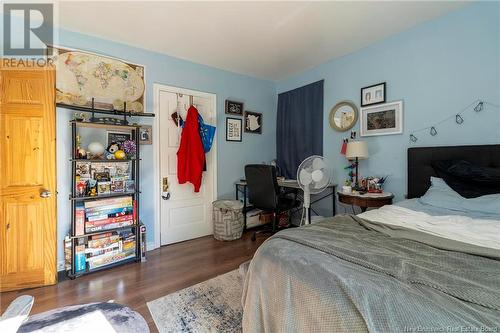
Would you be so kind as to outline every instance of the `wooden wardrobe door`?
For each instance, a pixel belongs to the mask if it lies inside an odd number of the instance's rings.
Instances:
[[[38,68],[19,66],[10,68],[3,66],[0,70],[0,199],[0,291],[28,288],[57,283],[57,275],[56,252],[57,248],[56,225],[56,179],[55,82],[55,71],[50,68]]]

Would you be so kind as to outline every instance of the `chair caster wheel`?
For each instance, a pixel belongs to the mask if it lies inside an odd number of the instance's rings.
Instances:
[[[251,238],[252,241],[256,241],[256,234],[254,233]]]

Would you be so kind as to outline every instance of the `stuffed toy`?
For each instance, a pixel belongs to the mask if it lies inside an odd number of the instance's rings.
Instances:
[[[112,142],[107,148],[106,158],[109,159],[115,159],[115,153],[120,150],[118,143],[114,142]]]

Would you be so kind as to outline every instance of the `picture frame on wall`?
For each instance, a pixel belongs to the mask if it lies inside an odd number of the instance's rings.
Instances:
[[[141,125],[140,129],[139,130],[139,144],[146,145],[151,145],[152,143],[152,126],[150,125]]]
[[[132,140],[132,134],[129,132],[109,131],[107,131],[107,146],[111,145],[111,143],[116,143],[120,145],[125,141],[128,140]]]
[[[394,102],[368,107],[361,108],[360,121],[360,135],[363,136],[390,135],[395,134],[403,134],[403,101],[396,101]]]
[[[235,142],[242,142],[242,119],[238,118],[227,117],[226,120],[226,141]]]
[[[244,103],[235,101],[227,100],[225,102],[225,113],[228,114],[242,116],[244,111]]]
[[[381,83],[361,88],[361,107],[372,105],[381,104],[386,102],[386,82]]]
[[[56,69],[56,104],[91,109],[123,111],[126,105],[126,112],[137,113],[143,113],[146,105],[146,87],[145,66],[140,64],[132,63],[123,59],[77,49],[47,44],[46,55]],[[104,73],[103,67],[107,69]]]
[[[262,134],[262,113],[253,112],[247,111],[245,111],[245,117],[244,115],[245,123],[244,131],[248,133],[261,134]]]

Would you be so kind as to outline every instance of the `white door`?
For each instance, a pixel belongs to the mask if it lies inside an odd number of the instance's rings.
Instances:
[[[214,139],[212,148],[206,156],[206,170],[203,174],[201,187],[198,193],[194,193],[194,187],[191,183],[179,184],[177,178],[177,153],[182,129],[178,129],[170,114],[180,109],[182,118],[186,119],[190,99],[189,95],[193,96],[193,103],[207,124],[216,125],[215,95],[188,90],[165,87],[158,90],[159,123],[160,175],[160,191],[162,191],[166,176],[168,180],[170,194],[169,199],[162,198],[160,206],[161,240],[161,245],[169,244],[208,235],[213,234],[212,213],[212,203],[215,197],[216,184],[215,180],[216,170],[216,140]]]

